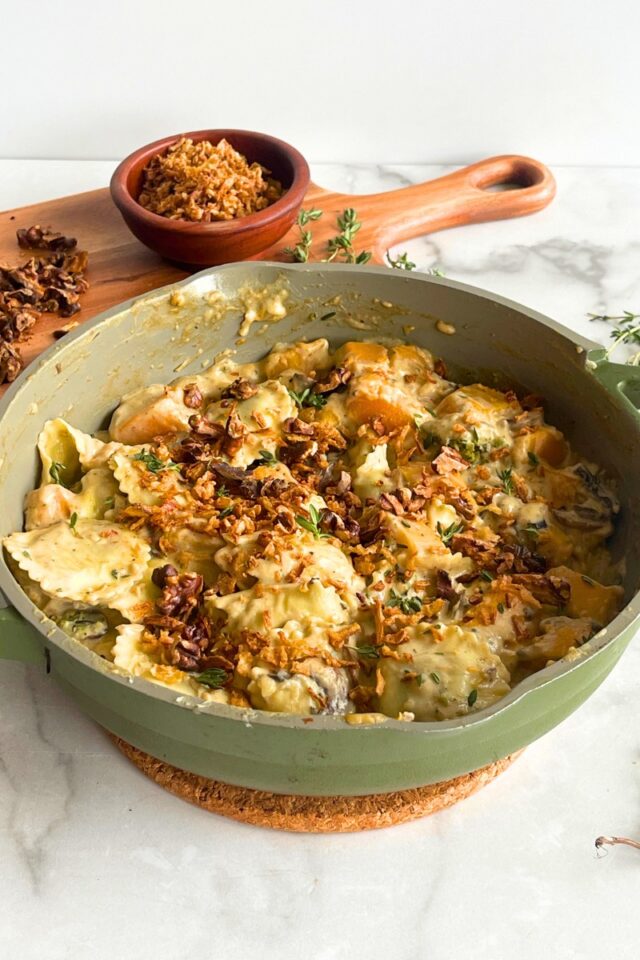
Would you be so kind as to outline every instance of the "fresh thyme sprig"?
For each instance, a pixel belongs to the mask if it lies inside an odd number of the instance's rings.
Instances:
[[[614,341],[604,354],[608,360],[617,346],[621,344],[640,344],[640,323],[636,323],[640,318],[640,314],[636,314],[628,310],[624,310],[622,315],[603,315],[592,313],[587,314],[590,321],[596,321],[609,322],[615,324],[615,329],[611,331],[610,336]],[[640,365],[640,351],[636,351],[625,361],[630,365]]]
[[[454,536],[462,530],[464,526],[462,522],[454,522],[445,527],[439,522],[437,522],[437,531],[444,545],[448,545]]]
[[[307,209],[300,210],[296,219],[296,223],[300,232],[300,241],[293,247],[286,247],[284,252],[292,257],[297,262],[308,262],[313,238],[310,230],[303,229],[311,222],[316,221],[322,216],[322,210],[315,208]]]
[[[302,527],[313,534],[316,539],[327,538],[329,535],[321,531],[319,526],[322,519],[322,512],[311,503],[308,507],[309,518],[298,515],[295,518],[297,523]]]
[[[363,251],[356,253],[353,244],[354,239],[361,227],[361,223],[357,218],[357,214],[354,208],[347,208],[337,217],[337,221],[340,233],[328,241],[327,246],[329,254],[325,262],[331,262],[340,256],[346,263],[365,264],[370,260],[372,255],[370,251]]]
[[[328,255],[322,262],[331,262],[340,259],[348,263],[363,265],[370,261],[372,256],[371,251],[363,250],[357,253],[354,246],[354,240],[362,225],[354,208],[347,208],[337,218],[337,224],[340,232],[326,242]],[[296,219],[296,225],[299,229],[300,239],[294,247],[285,247],[283,252],[298,262],[309,262],[313,240],[312,232],[307,228],[309,224],[320,219],[324,212],[316,207],[310,209],[301,209]],[[386,260],[390,268],[408,271],[414,271],[417,265],[410,260],[406,251],[394,258],[387,249]],[[446,276],[442,268],[435,266],[424,271],[429,275],[439,277]]]
[[[502,483],[504,491],[507,495],[512,495],[514,491],[514,485],[512,475],[512,468],[507,467],[497,473]]]
[[[408,255],[406,251],[404,253],[400,254],[394,259],[391,257],[389,249],[386,252],[386,259],[390,267],[394,269],[400,269],[408,271],[412,271],[416,269],[416,264],[408,259]]]

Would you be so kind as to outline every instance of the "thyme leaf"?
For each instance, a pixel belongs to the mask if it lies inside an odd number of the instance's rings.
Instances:
[[[312,387],[308,387],[303,390],[298,392],[291,389],[288,390],[290,396],[300,408],[307,407],[312,407],[318,409],[322,408],[327,402],[327,397],[321,394],[312,393]]]
[[[55,484],[64,485],[61,476],[62,472],[66,469],[65,464],[57,461],[53,461],[49,469],[49,475]]]
[[[194,674],[194,678],[200,683],[212,689],[219,689],[225,685],[229,679],[229,673],[224,669],[217,667],[212,667],[199,674]]]
[[[149,451],[141,450],[133,458],[134,461],[142,462],[150,472],[157,474],[162,471],[167,470],[179,470],[179,465],[171,460],[165,461],[159,459],[156,455]]]
[[[390,594],[390,598],[387,602],[387,606],[392,607],[398,607],[402,613],[407,614],[419,612],[422,607],[422,600],[416,595],[409,596],[408,592],[402,595],[391,589]]]
[[[358,654],[359,658],[367,660],[375,660],[380,658],[380,652],[378,646],[374,644],[361,644],[363,645],[358,645],[352,648]]]

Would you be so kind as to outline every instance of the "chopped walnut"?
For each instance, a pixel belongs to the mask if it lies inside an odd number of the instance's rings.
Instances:
[[[569,600],[571,592],[569,583],[564,579],[555,575],[530,573],[532,574],[514,574],[511,578],[512,582],[524,587],[541,603],[554,606],[563,606]]]
[[[352,375],[351,371],[342,367],[334,367],[328,375],[326,380],[315,384],[313,389],[316,394],[323,394],[332,392],[342,386],[347,384]]]
[[[55,313],[66,318],[72,316],[80,310],[79,296],[89,287],[84,277],[88,259],[86,252],[69,252],[76,241],[42,229],[38,226],[18,231],[18,241],[21,246],[37,246],[52,252],[51,256],[33,257],[16,267],[0,264],[0,342],[5,346],[11,342],[24,339],[43,312]],[[16,361],[20,364],[20,353],[8,351],[5,347],[0,365],[0,383],[13,379],[17,376]]]
[[[9,343],[4,343],[0,342],[0,383],[11,382],[16,379],[20,371],[22,364],[21,356],[17,348]]]
[[[388,512],[391,512],[399,516],[405,513],[414,513],[422,509],[426,502],[425,498],[406,487],[390,492],[386,492],[381,495],[379,502],[380,508]]]
[[[286,418],[283,424],[284,430],[289,433],[305,436],[313,436],[315,432],[314,428],[314,424],[305,421],[297,417]]]
[[[248,399],[257,394],[259,388],[244,378],[237,378],[227,387],[223,391],[221,395],[222,399],[231,399],[243,400]]]
[[[19,246],[24,249],[40,249],[54,251],[67,251],[75,248],[77,244],[77,240],[71,237],[67,237],[60,233],[52,231],[50,228],[43,229],[40,225],[35,225],[31,227],[16,230],[17,241]]]
[[[455,449],[445,445],[433,461],[432,466],[437,473],[443,475],[454,472],[466,470],[470,465],[468,461]]]
[[[438,597],[448,601],[454,603],[458,600],[458,594],[453,585],[449,575],[445,570],[438,570],[436,574],[436,593]]]
[[[186,671],[200,670],[210,646],[212,635],[212,623],[199,608],[205,583],[201,575],[191,573],[179,574],[173,565],[167,564],[154,570],[152,574],[152,582],[161,589],[162,595],[155,603],[159,614],[147,617],[144,622],[145,628],[159,638],[167,663]]]
[[[192,409],[196,409],[202,406],[203,402],[203,397],[201,392],[195,383],[190,383],[185,386],[184,391],[184,405]]]
[[[228,437],[235,440],[243,438],[247,434],[247,429],[242,421],[234,411],[228,418],[225,427],[225,431]]]

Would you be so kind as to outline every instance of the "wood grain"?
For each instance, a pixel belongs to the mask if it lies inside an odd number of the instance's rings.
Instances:
[[[555,193],[555,182],[548,168],[536,161],[521,156],[504,156],[485,160],[435,180],[384,193],[359,196],[328,191],[311,183],[305,198],[305,207],[321,207],[324,216],[313,224],[314,247],[312,259],[323,259],[327,240],[337,232],[335,217],[348,207],[354,207],[363,226],[357,236],[357,249],[372,250],[374,263],[383,263],[386,249],[395,243],[449,227],[534,213],[550,203]],[[160,286],[183,279],[190,271],[164,260],[137,241],[128,230],[105,188],[0,213],[0,262],[15,264],[25,258],[16,245],[15,230],[37,223],[78,238],[79,248],[89,251],[89,290],[82,298],[82,311],[73,319],[83,322],[116,304]],[[19,347],[27,365],[54,341],[54,332],[66,323],[57,316],[44,315],[35,327],[30,340]],[[253,259],[286,260],[283,248],[297,242],[296,227],[282,241]],[[516,188],[493,193],[488,187],[509,183]]]

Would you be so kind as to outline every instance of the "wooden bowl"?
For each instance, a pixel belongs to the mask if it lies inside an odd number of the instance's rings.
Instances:
[[[280,240],[292,226],[303,201],[310,179],[310,172],[306,160],[295,148],[276,138],[256,132],[230,129],[214,129],[190,132],[164,138],[142,147],[123,160],[113,174],[110,186],[112,198],[132,233],[145,245],[164,257],[186,265],[209,266],[248,259]],[[281,198],[261,211],[236,220],[201,223],[166,218],[147,210],[138,203],[144,169],[153,156],[163,153],[182,136],[197,141],[208,140],[215,144],[224,138],[250,162],[258,162],[270,170],[274,178],[281,182],[285,190]]]

